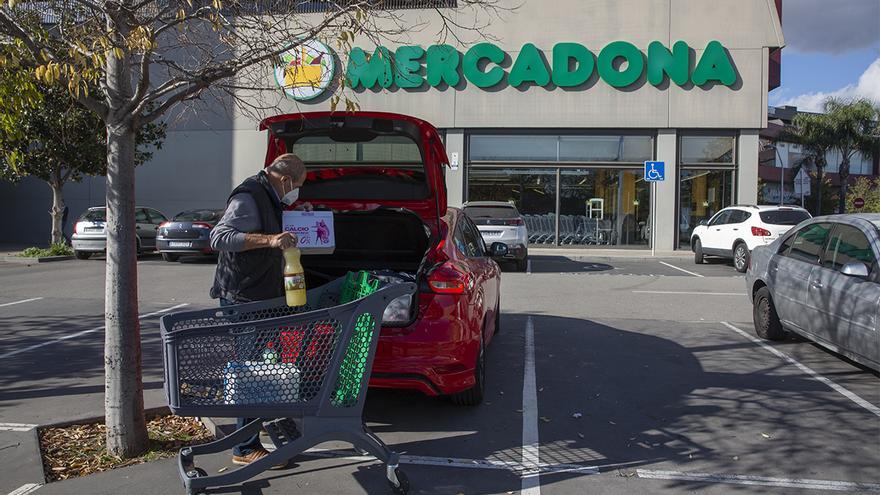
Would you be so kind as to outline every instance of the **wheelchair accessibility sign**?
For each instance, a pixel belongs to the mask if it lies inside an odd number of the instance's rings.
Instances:
[[[665,162],[661,161],[646,161],[644,164],[644,178],[646,182],[658,182],[665,181]]]

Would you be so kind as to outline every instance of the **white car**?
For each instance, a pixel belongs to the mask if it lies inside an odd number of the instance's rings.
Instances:
[[[768,245],[801,222],[810,218],[811,214],[802,208],[793,206],[770,206],[738,205],[722,209],[711,218],[700,222],[691,235],[691,246],[695,256],[695,264],[704,263],[704,257],[708,255],[732,259],[736,270],[742,273],[747,270],[751,251],[758,246]]]
[[[508,246],[508,253],[502,258],[495,261],[509,260],[514,261],[518,271],[526,271],[528,259],[528,232],[522,216],[513,204],[505,202],[493,201],[474,201],[463,204],[463,211],[474,223],[481,234],[486,244],[490,245],[494,242],[502,242]]]

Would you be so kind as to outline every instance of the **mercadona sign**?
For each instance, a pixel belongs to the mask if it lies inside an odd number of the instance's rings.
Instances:
[[[710,41],[693,65],[691,61],[694,51],[685,41],[678,41],[670,48],[658,41],[650,42],[646,54],[633,44],[625,41],[615,41],[603,47],[597,56],[584,45],[572,42],[556,43],[548,58],[535,44],[525,43],[506,71],[502,66],[508,54],[495,44],[486,42],[475,44],[463,53],[447,44],[432,45],[426,49],[420,46],[401,46],[392,51],[382,45],[370,53],[356,46],[349,54],[345,75],[348,85],[355,89],[401,88],[406,89],[421,88],[426,84],[434,88],[445,84],[456,89],[463,78],[478,88],[490,88],[506,83],[515,88],[530,84],[541,87],[573,88],[586,84],[598,71],[598,77],[612,87],[623,88],[633,85],[647,72],[646,82],[655,86],[661,86],[667,78],[678,86],[717,84],[730,87],[737,81],[737,72],[728,52],[719,41]],[[296,99],[301,99],[288,91],[288,95]],[[318,96],[312,91],[308,99]]]

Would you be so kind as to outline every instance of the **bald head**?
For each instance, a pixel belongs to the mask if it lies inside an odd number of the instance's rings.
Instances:
[[[292,153],[286,153],[277,157],[267,169],[269,171],[281,176],[287,176],[295,182],[300,182],[304,177],[306,173],[306,168],[301,159]]]

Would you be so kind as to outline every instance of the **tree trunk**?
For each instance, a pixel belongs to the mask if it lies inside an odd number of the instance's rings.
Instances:
[[[822,210],[823,200],[822,196],[823,192],[824,176],[824,167],[817,166],[817,171],[816,204],[816,211],[815,216],[822,216]]]
[[[63,197],[63,184],[59,181],[50,181],[49,184],[53,193],[53,205],[50,212],[51,218],[51,244],[65,243],[66,241],[62,227],[62,220],[65,203]]]
[[[125,107],[132,96],[132,68],[127,53],[122,57],[115,56],[111,50],[106,63],[106,82],[109,112],[106,118],[107,132],[107,186],[106,193],[107,221],[106,225],[107,245],[105,296],[105,395],[106,444],[108,452],[125,458],[134,457],[146,451],[148,440],[144,414],[141,357],[141,343],[138,313],[135,205],[135,174],[136,124],[133,116],[126,113]],[[124,47],[122,36],[127,30],[124,24],[118,24],[114,28],[120,33],[118,41]]]
[[[841,182],[838,213],[846,213],[846,197],[847,193],[850,164],[849,156],[845,153],[840,163],[839,174]]]

